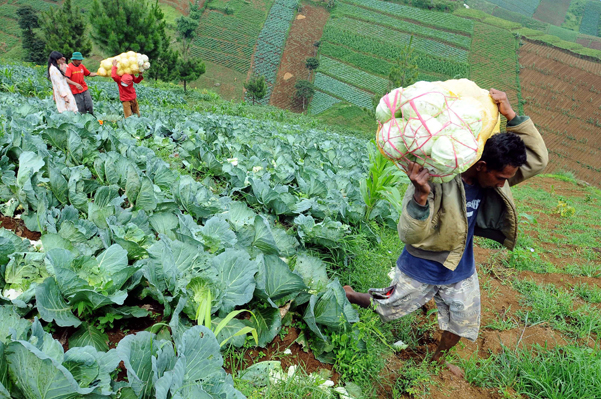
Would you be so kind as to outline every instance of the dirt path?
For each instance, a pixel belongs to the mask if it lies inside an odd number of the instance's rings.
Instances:
[[[278,72],[274,89],[271,97],[270,104],[283,109],[289,109],[295,112],[302,112],[302,105],[292,100],[295,93],[294,86],[297,80],[308,79],[308,71],[305,67],[305,59],[314,56],[316,48],[312,45],[321,38],[324,27],[329,17],[328,11],[322,7],[307,5],[303,5],[303,10],[297,16],[292,24],[284,50]]]

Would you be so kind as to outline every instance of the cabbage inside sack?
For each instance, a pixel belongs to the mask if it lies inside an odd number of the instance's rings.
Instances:
[[[150,67],[149,59],[147,55],[129,51],[130,52],[123,53],[117,56],[105,59],[101,61],[100,67],[97,72],[99,76],[110,77],[113,65],[112,64],[113,60],[117,58],[117,73],[120,77],[124,74],[131,74],[135,75],[147,71]]]
[[[479,157],[479,143],[477,139],[483,128],[484,108],[479,99],[466,96],[460,97],[444,87],[440,82],[418,82],[410,86],[393,90],[382,98],[376,110],[376,117],[381,124],[377,137],[377,142],[383,155],[396,162],[416,161],[429,169],[434,182],[443,182],[452,180],[456,175],[468,169]]]

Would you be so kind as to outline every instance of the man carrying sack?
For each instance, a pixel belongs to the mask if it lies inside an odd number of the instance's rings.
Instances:
[[[117,69],[118,60],[114,59],[112,63],[113,67],[112,68],[111,76],[118,85],[120,99],[123,105],[124,117],[127,118],[135,113],[139,117],[140,115],[136,92],[134,87],[134,83],[140,83],[143,79],[142,72],[136,77],[130,74],[126,73],[121,76],[117,75],[118,67]]]
[[[80,52],[73,52],[71,59],[71,63],[66,67],[65,76],[75,83],[79,84],[82,88],[80,89],[74,85],[70,84],[70,88],[73,95],[79,112],[82,113],[89,113],[93,115],[93,104],[91,96],[84,78],[86,76],[90,76],[92,77],[97,76],[97,73],[91,72],[82,64],[83,57]]]
[[[518,225],[517,214],[510,188],[543,171],[548,163],[548,153],[542,137],[529,117],[516,115],[504,92],[492,89],[489,94],[507,120],[507,132],[493,135],[486,142],[480,159],[467,170],[445,183],[432,183],[429,170],[413,162],[407,162],[406,171],[412,183],[408,188],[403,200],[403,209],[398,226],[399,237],[406,245],[397,261],[396,273],[390,287],[382,289],[370,289],[368,294],[356,292],[349,286],[344,287],[349,301],[362,307],[372,306],[385,322],[407,315],[418,309],[433,298],[437,304],[439,327],[443,330],[441,340],[431,360],[444,364],[443,356],[463,337],[473,341],[477,340],[480,323],[480,291],[473,250],[473,235],[482,236],[499,242],[511,250],[516,244]],[[464,372],[455,365],[446,364],[452,373],[462,377]]]

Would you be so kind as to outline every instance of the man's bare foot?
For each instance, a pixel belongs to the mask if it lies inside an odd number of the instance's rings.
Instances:
[[[459,378],[463,379],[465,378],[465,374],[463,370],[457,366],[452,364],[448,362],[445,362],[444,366],[454,375]]]
[[[347,299],[353,304],[356,304],[361,307],[366,308],[370,307],[371,303],[371,296],[366,293],[360,293],[353,290],[351,286],[346,285],[342,287],[345,291]]]

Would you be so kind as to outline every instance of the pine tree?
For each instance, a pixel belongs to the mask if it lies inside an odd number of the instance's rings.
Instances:
[[[251,96],[254,105],[256,100],[260,100],[266,96],[267,90],[267,85],[265,81],[265,76],[252,76],[248,82],[243,84],[244,88],[247,90],[247,94]]]
[[[37,15],[35,10],[30,6],[22,6],[17,11],[18,21],[22,34],[22,47],[26,52],[25,61],[33,62],[37,64],[44,64],[48,58],[48,54],[45,50],[45,43],[39,37],[34,30],[40,28],[38,15]]]
[[[177,78],[184,83],[184,91],[188,90],[187,89],[187,83],[198,79],[201,75],[205,73],[206,69],[204,62],[203,62],[198,59],[191,59],[187,60],[183,59],[179,59],[177,63]]]
[[[165,32],[166,24],[163,13],[158,4],[158,0],[153,4],[149,4],[144,0],[94,0],[90,15],[90,20],[92,27],[92,37],[101,48],[109,54],[114,55],[131,50],[140,53],[146,54],[149,58],[151,63],[157,62],[169,49],[168,37]]]
[[[309,79],[311,79],[312,70],[313,71],[315,70],[320,66],[319,59],[315,57],[310,57],[306,59],[305,67],[309,70]]]
[[[302,100],[303,110],[305,109],[306,104],[315,93],[314,87],[312,83],[306,80],[298,80],[294,86],[296,90],[295,97]]]
[[[71,0],[65,0],[63,4],[59,9],[51,8],[46,12],[42,13],[40,20],[40,24],[46,52],[60,51],[68,60],[72,53],[76,51],[81,52],[84,57],[88,56],[92,50],[92,44],[89,35],[86,31],[87,27],[87,22],[78,6],[73,6]]]

